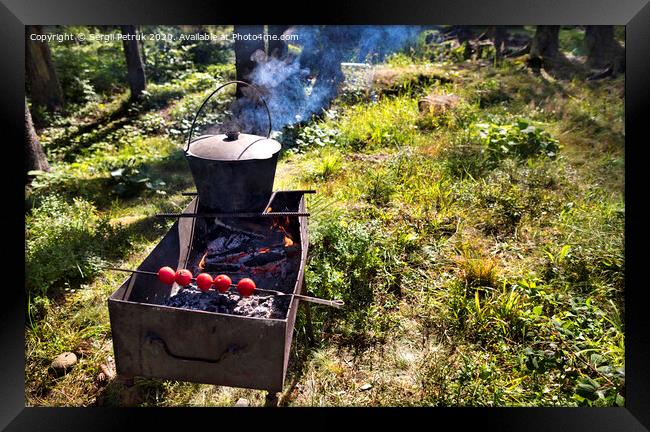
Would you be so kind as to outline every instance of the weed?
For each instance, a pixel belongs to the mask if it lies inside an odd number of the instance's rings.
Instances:
[[[48,196],[42,200],[41,205],[33,210],[26,233],[26,289],[38,296],[45,296],[51,288],[87,281],[98,274],[105,258],[119,256],[129,246],[120,229],[109,224],[107,218],[98,214],[92,204],[80,199],[74,199],[71,205],[58,196]]]

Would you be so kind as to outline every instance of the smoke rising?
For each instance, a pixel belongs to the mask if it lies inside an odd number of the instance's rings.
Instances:
[[[289,53],[283,58],[276,58],[259,51],[252,56],[256,66],[248,78],[249,82],[260,88],[271,112],[274,130],[306,120],[325,109],[336,96],[345,77],[341,69],[341,62],[375,63],[383,61],[386,56],[404,47],[415,40],[422,28],[418,26],[295,26],[284,32],[298,35],[299,53]],[[265,133],[268,129],[268,120],[265,112],[253,103],[244,99],[236,102],[233,106],[233,111],[242,130],[254,133]]]

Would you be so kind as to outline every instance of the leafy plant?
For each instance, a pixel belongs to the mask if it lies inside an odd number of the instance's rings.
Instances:
[[[134,196],[146,189],[153,191],[159,194],[167,194],[164,190],[165,182],[160,179],[154,179],[148,174],[148,170],[146,166],[137,166],[133,159],[130,159],[125,166],[116,169],[110,172],[112,178],[114,183],[113,190],[118,196],[125,197],[129,197]]]
[[[479,139],[486,147],[490,156],[494,160],[498,160],[509,157],[516,157],[524,159],[540,155],[554,158],[560,149],[558,141],[545,131],[531,124],[529,121],[520,119],[515,124],[505,125],[499,125],[491,123],[480,123],[474,124],[475,132]]]
[[[71,204],[60,197],[53,195],[43,199],[40,206],[34,209],[28,220],[26,235],[26,277],[25,281],[27,290],[37,295],[44,295],[52,288],[88,280],[98,273],[105,258],[119,256],[129,244],[122,230],[111,225],[105,216],[100,216],[92,204],[76,197]]]
[[[321,123],[315,123],[314,125],[302,127],[295,141],[296,146],[298,147],[298,151],[303,151],[314,146],[321,147],[337,145],[337,139],[340,133],[337,129],[328,127]]]

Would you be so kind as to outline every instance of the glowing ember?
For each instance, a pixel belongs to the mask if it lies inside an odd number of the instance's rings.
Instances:
[[[270,248],[268,247],[264,247],[259,249],[259,253],[263,254],[266,253],[270,251]]]
[[[292,246],[294,243],[292,239],[288,236],[285,236],[284,239],[284,244],[285,248]]]

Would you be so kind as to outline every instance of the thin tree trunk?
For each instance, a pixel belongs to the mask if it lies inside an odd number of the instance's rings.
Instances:
[[[61,110],[64,104],[63,93],[53,65],[50,48],[46,41],[39,41],[31,40],[31,35],[43,35],[42,26],[27,26],[26,33],[26,69],[32,103],[36,107],[44,107],[52,111]]]
[[[282,25],[268,25],[268,35],[275,35],[278,39],[278,40],[269,40],[268,45],[268,55],[280,59],[285,57],[288,51],[288,47],[287,42],[279,39],[286,30],[290,29],[290,26]]]
[[[253,54],[260,50],[264,53],[264,40],[241,40],[240,36],[234,41],[236,76],[236,80],[249,82],[251,73],[254,69],[256,64],[252,59]],[[244,25],[242,26],[234,26],[234,33],[244,37],[251,35],[264,34],[264,25]],[[237,85],[237,98],[241,98],[243,94],[241,86]]]
[[[129,37],[123,39],[123,46],[125,54],[128,74],[128,78],[132,99],[138,99],[141,95],[146,85],[146,81],[144,67],[140,54],[138,44],[136,37],[137,34],[135,26],[131,25],[120,26],[123,35],[127,35]]]
[[[25,100],[25,118],[24,125],[25,129],[24,136],[25,142],[26,172],[26,181],[28,178],[27,173],[34,170],[49,171],[50,169],[44,152],[34,128],[31,115],[28,106],[26,98]]]
[[[624,56],[624,48],[614,40],[614,26],[609,26],[595,25],[593,26],[586,26],[585,37],[585,43],[587,50],[587,63],[592,68],[599,68],[612,67],[617,71],[621,69],[621,63]]]
[[[500,62],[503,57],[503,52],[505,48],[505,43],[508,37],[508,33],[505,26],[493,26],[493,41],[495,49],[495,58],[497,63]]]

